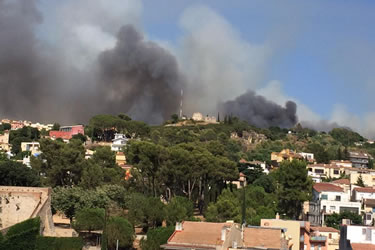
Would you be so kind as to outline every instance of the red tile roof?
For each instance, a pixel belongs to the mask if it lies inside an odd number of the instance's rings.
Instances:
[[[243,242],[245,247],[248,248],[277,249],[281,249],[282,247],[281,236],[281,229],[273,228],[265,228],[256,227],[252,228],[245,228],[244,231],[244,237]]]
[[[375,245],[373,244],[369,244],[355,243],[351,243],[351,246],[353,250],[375,250]]]
[[[341,184],[350,185],[350,180],[348,179],[337,179],[339,180],[335,180],[330,183]]]
[[[343,188],[337,186],[333,184],[327,183],[317,183],[315,184],[314,184],[313,188],[318,192],[328,191],[329,192],[344,192]]]
[[[367,187],[357,187],[359,188],[354,188],[354,191],[358,192],[369,193],[375,193],[375,188]]]
[[[334,228],[330,227],[311,227],[311,230],[315,231],[324,232],[332,232],[339,233],[340,231]]]
[[[220,246],[224,243],[221,239],[221,231],[224,226],[230,227],[232,225],[228,223],[220,223],[198,222],[184,221],[182,223],[183,231],[175,231],[169,239],[167,245],[192,245],[199,246],[197,245],[214,246],[220,245]]]

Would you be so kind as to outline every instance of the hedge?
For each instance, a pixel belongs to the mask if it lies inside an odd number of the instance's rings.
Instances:
[[[55,237],[46,237],[38,236],[36,240],[36,243],[35,250],[81,250],[84,244],[82,238],[78,237],[70,238],[72,237],[63,237],[59,238]]]
[[[35,247],[36,236],[39,235],[40,227],[40,221],[39,216],[38,218],[30,219],[12,226],[8,231],[0,247],[1,250],[6,250],[10,249],[15,250],[34,249]]]

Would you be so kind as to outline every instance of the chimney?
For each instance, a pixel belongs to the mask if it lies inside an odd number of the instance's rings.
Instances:
[[[342,219],[342,225],[351,225],[351,220],[349,219]]]
[[[183,230],[183,226],[181,222],[176,222],[175,231],[182,231]]]
[[[276,219],[279,220],[280,218],[280,216],[278,212],[276,215]]]
[[[225,241],[226,237],[226,229],[228,229],[224,226],[221,231],[221,240],[224,241]]]

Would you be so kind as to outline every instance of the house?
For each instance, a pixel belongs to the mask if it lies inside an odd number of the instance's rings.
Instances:
[[[259,227],[249,226],[243,229],[243,239],[241,249],[284,249],[286,250],[292,248],[292,244],[288,237],[286,237],[286,229],[282,228],[264,227]]]
[[[351,168],[353,166],[351,161],[341,160],[332,160],[331,159],[330,164],[332,164],[342,167],[346,167]]]
[[[73,136],[73,135],[80,134],[84,135],[84,126],[82,125],[76,125],[72,126],[62,126],[59,131],[49,131],[49,135],[51,139],[55,139],[60,138],[66,141],[70,140]]]
[[[375,188],[369,187],[357,187],[353,189],[352,194],[352,200],[354,201],[358,201],[362,202],[363,199],[375,199]]]
[[[279,163],[285,160],[290,161],[297,159],[302,160],[303,158],[304,157],[294,151],[289,149],[284,149],[280,152],[272,152],[271,155],[271,161],[275,161],[275,162]]]
[[[330,227],[311,227],[310,230],[316,235],[321,235],[326,237],[327,239],[328,247],[327,245],[327,250],[334,250],[339,249],[339,243],[340,235],[340,231],[334,228]]]
[[[122,150],[124,146],[126,146],[127,143],[129,139],[123,134],[117,133],[116,132],[115,137],[112,141],[111,148],[112,151],[118,152]]]
[[[24,127],[24,123],[21,121],[12,121],[11,124],[11,130],[16,130]]]
[[[166,244],[160,246],[165,249],[224,249],[230,249],[279,249],[286,250],[291,247],[290,241],[285,234],[286,229],[282,228],[262,227],[255,227],[251,226],[247,227],[243,227],[238,224],[231,221],[224,223],[194,222],[185,221],[181,223],[176,223],[176,227],[174,233],[171,235]]]
[[[282,228],[286,229],[286,236],[291,239],[290,246],[292,247],[288,248],[292,250],[309,249],[315,249],[327,250],[327,237],[321,235],[315,234],[311,231],[309,222],[305,221],[285,220],[279,219],[278,214],[275,219],[261,219],[261,226],[264,227],[278,228]]]
[[[370,187],[371,187],[375,186],[375,172],[371,171],[367,173],[363,173],[353,172],[350,174],[350,183],[355,185],[358,181],[359,178],[362,178],[362,180],[365,186]]]
[[[116,152],[116,164],[119,164],[117,165],[122,166],[126,164],[126,158],[124,153],[122,152]]]
[[[358,152],[354,152],[350,151],[349,154],[349,159],[352,163],[354,168],[368,168],[369,164],[369,160],[372,159],[373,159],[372,156],[366,153]]]
[[[321,179],[328,178],[339,178],[344,174],[344,170],[340,167],[336,165],[332,164],[309,164],[308,166],[307,164],[308,174],[309,176],[313,177],[313,181],[315,179],[319,180],[315,182],[321,182]]]
[[[193,113],[192,118],[194,121],[203,121],[203,117],[202,113],[198,112],[194,112],[196,113]]]
[[[361,202],[350,202],[350,193],[344,191],[344,189],[336,185],[329,183],[316,183],[313,187],[313,197],[311,203],[315,203],[318,209],[317,213],[321,214],[321,220],[320,225],[324,225],[324,219],[325,215],[336,213],[340,213],[344,211],[349,211],[355,213],[360,214],[361,208]]]
[[[165,249],[228,249],[229,247],[241,245],[241,229],[240,225],[232,222],[222,223],[198,222],[185,221],[181,223],[176,223],[176,227],[174,232],[169,238],[166,244],[160,246]]]
[[[305,159],[309,162],[312,162],[312,164],[315,160],[314,155],[315,154],[311,153],[300,152],[299,154]]]
[[[341,179],[339,179],[329,182],[332,184],[340,187],[343,188],[344,192],[346,193],[350,193],[351,191],[351,187],[350,180],[345,178]]]
[[[1,151],[5,151],[7,152],[11,150],[11,145],[9,143],[9,131],[7,130],[2,133],[4,134],[0,134],[0,151],[3,150]]]
[[[55,236],[55,231],[52,219],[51,206],[51,198],[52,188],[21,187],[9,186],[0,186],[0,203],[1,207],[0,211],[0,232],[5,233],[8,229],[10,227],[16,224],[31,218],[40,217],[41,221],[41,231],[43,236]]]
[[[364,198],[362,202],[363,208],[363,215],[364,213],[363,224],[366,225],[370,225],[374,226],[375,212],[375,199],[368,199]]]
[[[24,152],[31,152],[32,155],[37,155],[41,153],[40,149],[40,145],[39,142],[21,142],[21,151]]]
[[[340,234],[339,249],[342,250],[360,250],[364,249],[369,250],[375,250],[375,228],[366,226],[346,225],[341,226]]]
[[[254,168],[254,166],[258,166],[262,168],[263,169],[263,173],[268,174],[269,174],[269,171],[266,165],[266,162],[256,161],[247,161],[244,159],[240,159],[239,163],[242,164],[247,165],[249,170]]]

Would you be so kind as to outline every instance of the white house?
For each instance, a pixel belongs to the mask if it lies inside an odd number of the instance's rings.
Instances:
[[[350,225],[345,225],[341,227],[340,237],[340,242],[339,249],[375,249],[375,228],[373,227],[364,226]]]
[[[352,192],[352,200],[355,201],[361,201],[364,199],[375,199],[375,188],[367,187],[356,187],[358,188],[354,188]]]
[[[112,151],[116,151],[117,152],[122,150],[122,149],[126,144],[128,140],[128,138],[123,134],[116,133],[115,136],[115,137],[112,142],[111,149]]]
[[[316,202],[319,206],[320,211],[323,215],[322,223],[324,223],[324,215],[336,213],[340,213],[344,211],[350,211],[355,213],[360,214],[361,210],[361,202],[350,202],[350,196],[349,192],[345,192],[343,188],[340,187],[333,184],[327,183],[316,183],[313,187],[313,202]]]
[[[314,162],[315,158],[314,160],[314,154],[312,153],[300,152],[299,154],[305,159],[310,162]]]

